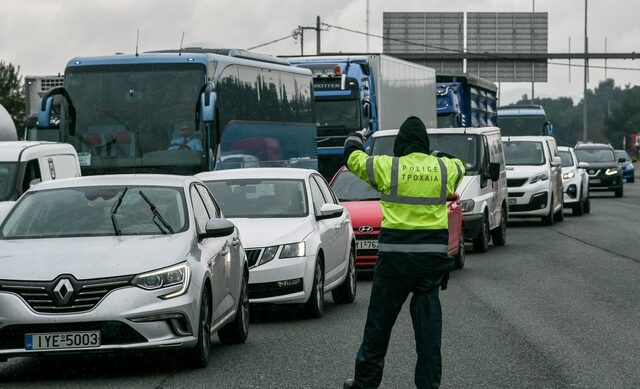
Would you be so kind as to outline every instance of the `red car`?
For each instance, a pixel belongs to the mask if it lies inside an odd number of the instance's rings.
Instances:
[[[379,192],[374,189],[367,183],[353,175],[346,167],[342,167],[335,175],[331,181],[330,185],[337,196],[341,204],[347,208],[350,214],[357,245],[356,268],[361,269],[373,269],[375,265],[377,256],[378,235],[380,231],[382,217]],[[465,254],[463,232],[463,216],[457,194],[454,194],[447,199],[449,226],[449,236],[448,255],[455,257],[455,267],[461,269],[465,264]]]

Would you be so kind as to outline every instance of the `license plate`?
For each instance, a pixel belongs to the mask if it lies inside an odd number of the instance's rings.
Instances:
[[[357,249],[377,249],[378,247],[378,241],[376,240],[361,240],[356,242],[357,244]]]
[[[508,200],[508,204],[516,204],[517,202],[518,201],[514,198],[509,198]]]
[[[599,179],[589,179],[589,183],[592,184],[600,184],[601,182],[601,180]]]
[[[101,343],[100,332],[98,331],[88,331],[84,332],[73,332],[51,333],[25,334],[25,350],[31,350],[54,349],[66,349],[92,347],[99,347]]]

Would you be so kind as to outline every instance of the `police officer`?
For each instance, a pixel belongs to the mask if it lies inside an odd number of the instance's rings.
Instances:
[[[448,211],[446,205],[446,196],[454,192],[465,172],[463,163],[450,155],[430,150],[429,140],[425,126],[419,118],[411,116],[401,125],[394,144],[394,156],[368,156],[364,150],[364,139],[367,133],[359,132],[351,133],[345,143],[344,157],[349,170],[381,192],[381,207],[383,218],[379,236],[378,259],[376,264],[363,341],[357,354],[355,366],[355,378],[344,381],[344,388],[377,388],[381,383],[384,363],[392,328],[404,302],[411,292],[410,311],[416,340],[417,358],[414,381],[417,388],[438,388],[441,380],[441,350],[442,316],[439,295],[439,288],[445,289],[449,271],[454,270],[454,260],[447,255],[448,239]]]

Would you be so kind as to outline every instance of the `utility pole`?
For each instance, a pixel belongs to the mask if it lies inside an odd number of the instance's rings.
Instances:
[[[369,48],[370,50],[369,43],[369,32],[370,34],[369,27],[369,0],[366,0],[366,52],[369,53]]]
[[[588,74],[588,47],[587,24],[587,0],[585,0],[585,24],[584,43],[585,47],[584,74],[584,79],[583,102],[583,140],[585,143],[588,139],[587,114],[588,111],[587,108]]]
[[[319,55],[321,50],[321,46],[320,37],[321,27],[320,18],[321,17],[317,16],[317,22],[315,27],[303,26],[298,26],[297,31],[293,33],[300,36],[301,46],[301,55],[304,55],[304,30],[316,30],[316,41],[317,47],[316,54]]]
[[[535,62],[531,63],[532,72],[531,93],[531,98],[532,104],[535,97]],[[535,15],[533,15],[535,12],[535,0],[532,0],[532,15],[531,19],[532,23],[532,31],[533,29],[533,22]],[[531,49],[533,52],[533,35],[532,33],[531,41],[532,45],[531,44]]]
[[[317,36],[317,46],[316,55],[320,55],[321,51],[321,36],[320,31],[321,33],[321,27],[320,16],[317,16],[316,30]]]

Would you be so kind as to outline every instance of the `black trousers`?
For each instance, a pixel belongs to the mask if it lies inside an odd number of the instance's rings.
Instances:
[[[409,294],[413,293],[410,303],[410,311],[415,334],[417,357],[414,380],[417,388],[439,388],[441,379],[441,353],[442,315],[439,297],[439,288],[443,279],[443,275],[393,277],[381,274],[377,270],[374,277],[363,341],[356,358],[354,383],[363,388],[377,388],[381,383],[385,359],[392,328],[401,309]]]

